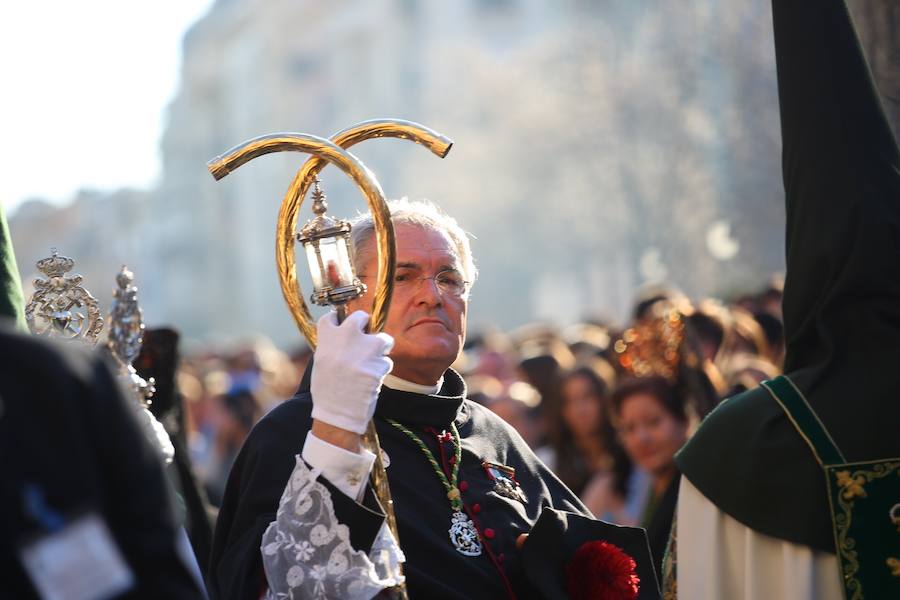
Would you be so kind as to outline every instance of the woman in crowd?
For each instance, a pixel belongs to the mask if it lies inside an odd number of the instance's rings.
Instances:
[[[640,525],[647,529],[651,550],[658,576],[671,525],[677,498],[679,475],[674,459],[675,453],[687,442],[689,421],[682,395],[664,378],[659,375],[625,380],[618,387],[612,397],[615,422],[621,443],[635,466],[646,471],[650,479],[650,492],[642,509]]]
[[[609,400],[609,385],[590,367],[581,367],[561,374],[559,390],[560,405],[551,426],[550,437],[556,474],[580,497],[598,518],[623,524],[635,523],[637,518],[636,503],[628,500],[639,494],[643,488],[640,481],[635,481],[631,462],[618,442],[610,419]]]

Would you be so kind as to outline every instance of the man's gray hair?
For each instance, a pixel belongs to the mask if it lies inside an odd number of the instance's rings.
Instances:
[[[406,197],[396,200],[389,200],[388,205],[394,227],[401,225],[414,225],[444,233],[449,237],[454,246],[463,269],[463,274],[470,287],[477,277],[477,269],[474,263],[468,236],[454,218],[450,217],[429,201],[410,201]],[[373,238],[375,232],[373,219],[371,213],[366,212],[353,219],[351,232],[353,257],[356,264],[358,251]]]

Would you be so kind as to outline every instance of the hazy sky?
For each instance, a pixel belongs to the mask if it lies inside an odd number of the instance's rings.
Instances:
[[[58,203],[70,199],[79,188],[147,187],[153,183],[159,172],[158,141],[162,130],[165,108],[178,86],[182,36],[189,26],[207,11],[213,0],[165,0],[153,3],[124,0],[54,0],[50,2],[16,2],[4,8],[0,28],[0,201],[9,210],[28,197],[42,197]]]

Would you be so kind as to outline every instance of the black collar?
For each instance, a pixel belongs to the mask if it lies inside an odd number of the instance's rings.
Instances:
[[[455,370],[447,368],[443,376],[443,385],[436,394],[428,395],[391,389],[383,386],[380,394],[375,416],[382,419],[392,419],[407,425],[445,427],[453,421],[460,425],[467,419],[468,414],[464,406],[466,387],[462,378]],[[310,360],[299,387],[298,394],[309,393],[313,361]]]
[[[376,416],[385,419],[391,419],[410,425],[447,427],[454,420],[459,424],[465,420],[466,415],[463,409],[466,391],[465,384],[459,374],[449,368],[443,375],[443,385],[436,394],[428,395],[382,387],[376,410]]]

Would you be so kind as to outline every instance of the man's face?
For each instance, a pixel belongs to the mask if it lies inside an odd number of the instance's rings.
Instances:
[[[384,331],[394,337],[395,344],[390,356],[394,362],[393,375],[420,384],[433,384],[457,357],[465,338],[467,296],[460,297],[448,292],[441,293],[433,277],[441,272],[452,270],[463,273],[462,263],[450,238],[443,232],[408,224],[402,224],[395,227],[397,250],[397,273],[394,290]],[[358,258],[357,271],[368,286],[368,293],[348,305],[348,309],[371,312],[372,298],[377,279],[377,253],[373,237],[357,253]]]

